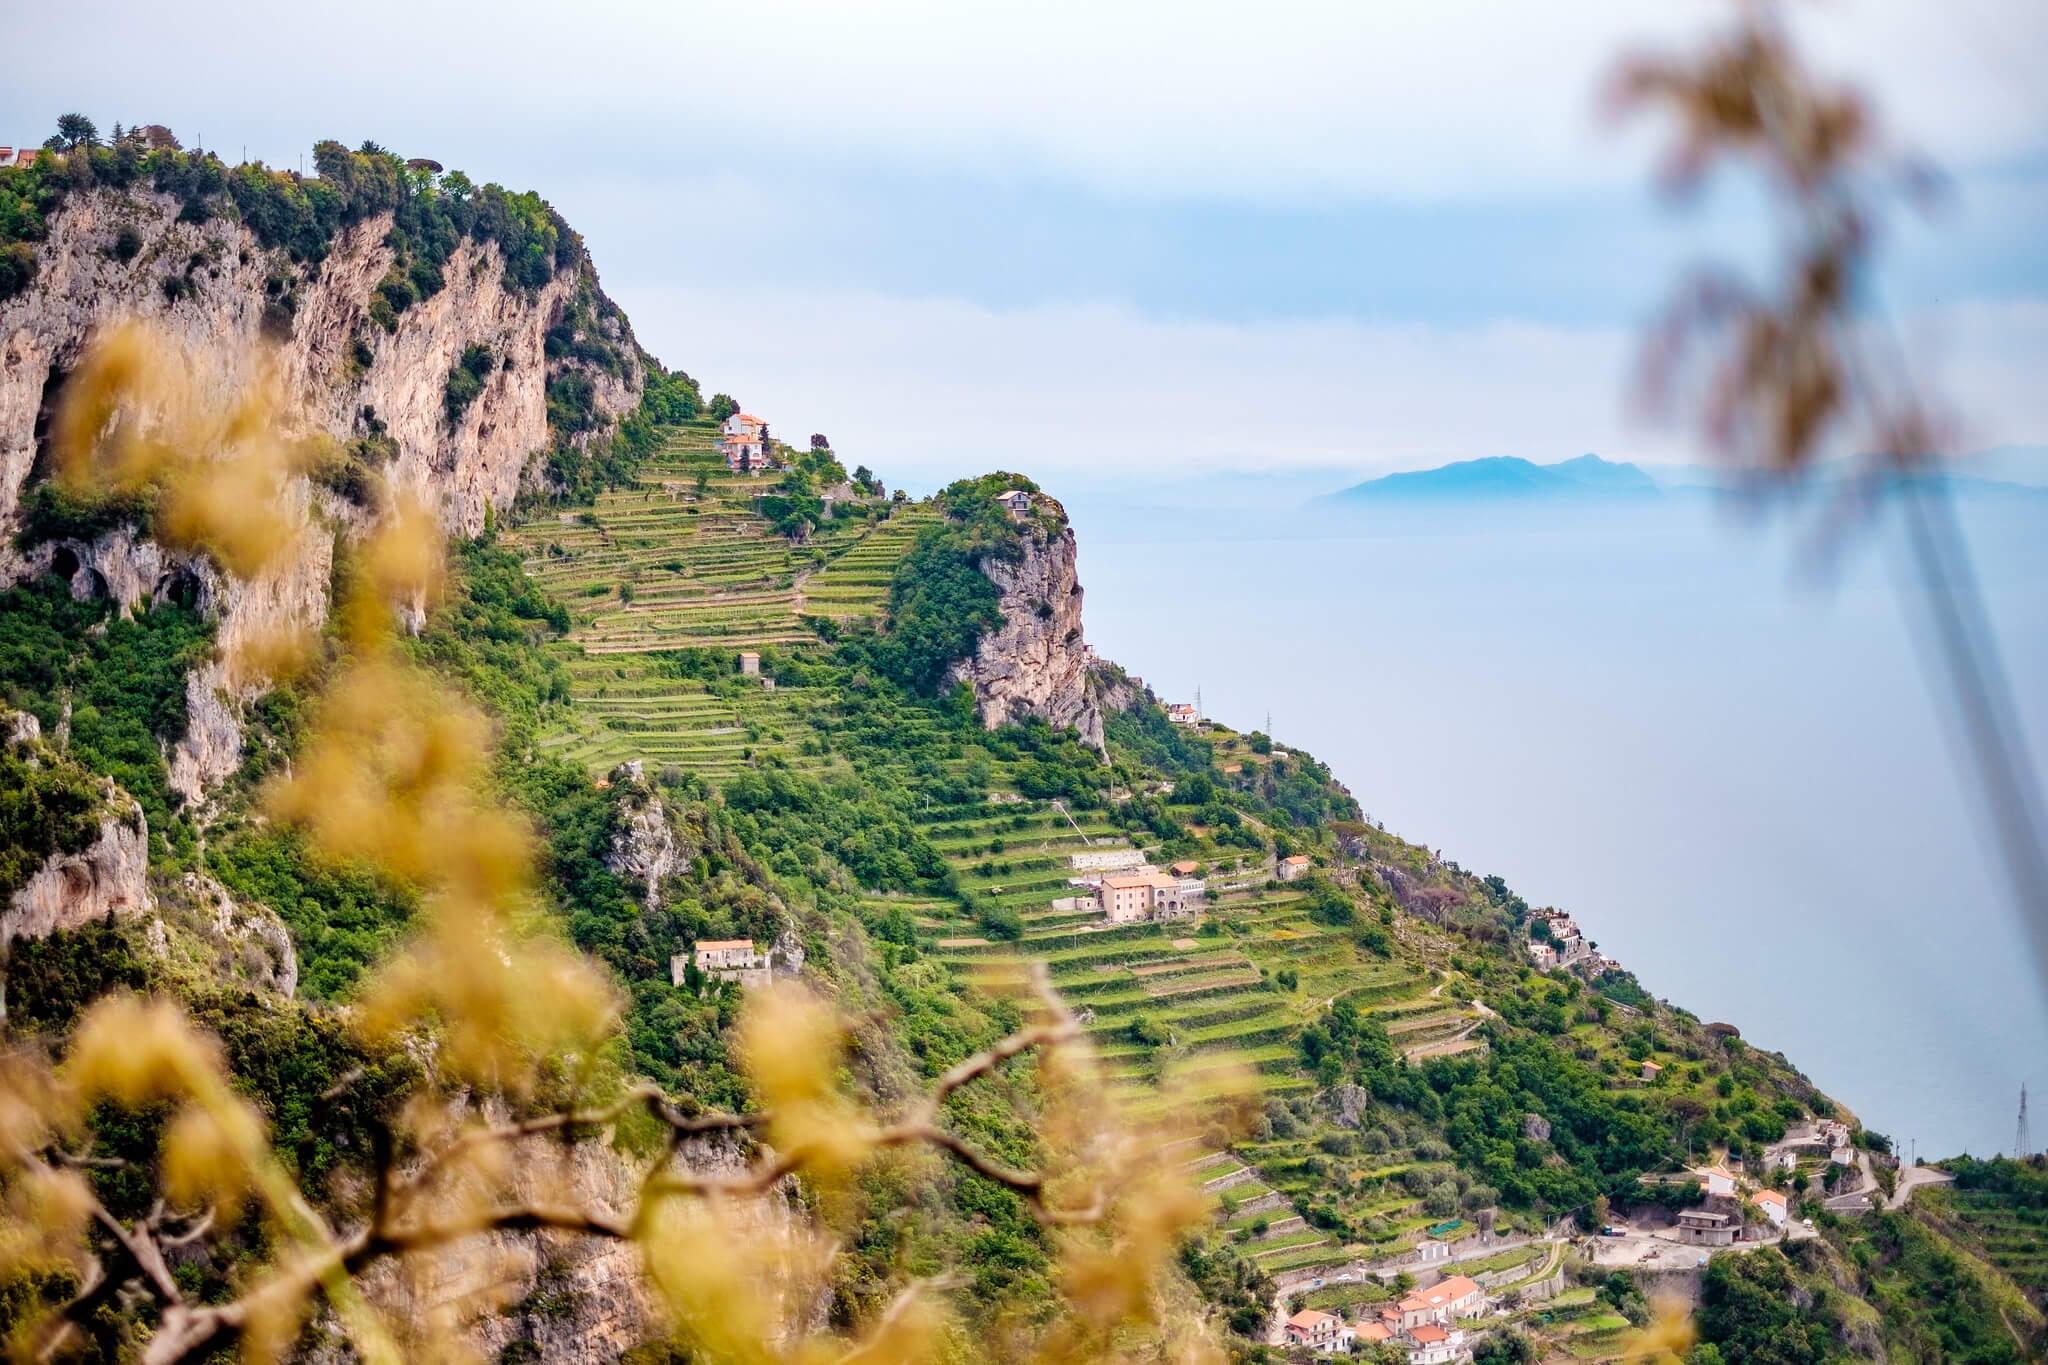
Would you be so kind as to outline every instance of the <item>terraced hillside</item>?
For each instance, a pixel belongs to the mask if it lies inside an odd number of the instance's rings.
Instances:
[[[1486,1089],[1496,1021],[1551,1034],[1582,1063],[1575,1103],[1641,1105],[1641,1061],[1661,1059],[1668,1083],[1756,1132],[1804,1108],[1768,1066],[1747,1079],[1777,1097],[1770,1116],[1728,1106],[1722,1073],[1695,1021],[1648,1029],[1632,1004],[1471,951],[1508,933],[1528,909],[1416,847],[1356,821],[1356,806],[1314,759],[1211,724],[1191,734],[1150,708],[1112,719],[1109,765],[1060,736],[986,737],[940,702],[886,699],[868,689],[807,617],[860,622],[881,616],[897,564],[936,514],[929,504],[892,504],[826,520],[800,544],[777,531],[759,500],[773,485],[724,472],[709,423],[675,429],[632,486],[513,534],[529,575],[571,608],[572,631],[557,643],[575,694],[540,742],[598,775],[631,758],[666,785],[687,775],[714,788],[767,765],[818,778],[850,800],[888,799],[944,873],[855,894],[854,908],[888,947],[887,969],[913,963],[960,992],[1017,981],[1037,962],[1085,1023],[1120,1100],[1140,1111],[1177,1103],[1185,1088],[1249,1090],[1264,1106],[1250,1133],[1211,1132],[1175,1158],[1217,1202],[1218,1238],[1264,1275],[1302,1274],[1395,1255],[1425,1237],[1457,1240],[1485,1218],[1501,1230],[1540,1231],[1558,1204],[1509,1198],[1479,1174],[1477,1150],[1448,1142],[1441,1105]],[[1074,854],[1137,847],[1153,865],[1192,862],[1210,889],[1198,915],[1110,927],[1071,884]],[[1550,1147],[1494,1137],[1502,1180],[1546,1181],[1561,1163]],[[1278,857],[1306,852],[1308,875],[1278,882]],[[760,652],[761,676],[736,671],[741,648]]]
[[[930,510],[912,505],[863,507],[861,516],[828,518],[801,544],[794,544],[755,511],[755,500],[772,487],[772,479],[729,473],[716,449],[717,427],[705,421],[669,429],[665,446],[642,466],[634,484],[600,494],[593,506],[534,521],[506,536],[525,558],[531,576],[573,610],[575,642],[589,654],[631,653],[698,647],[738,650],[807,643],[817,639],[802,617],[871,618],[885,605],[890,573]]]
[[[737,774],[752,759],[773,755],[806,770],[829,766],[811,759],[806,713],[816,698],[735,679],[695,678],[677,673],[664,658],[672,650],[712,650],[728,663],[739,650],[776,652],[816,645],[820,638],[806,617],[848,622],[877,618],[886,607],[890,578],[918,532],[934,515],[926,504],[863,502],[853,517],[830,517],[796,544],[756,511],[756,500],[773,488],[774,478],[730,474],[716,448],[717,425],[704,421],[668,428],[663,448],[642,465],[633,485],[604,492],[588,507],[548,514],[504,534],[505,543],[521,555],[530,579],[570,607],[570,637],[552,646],[571,673],[575,705],[562,713],[542,744],[601,773],[627,759],[641,759],[654,771],[671,766],[717,784]]]

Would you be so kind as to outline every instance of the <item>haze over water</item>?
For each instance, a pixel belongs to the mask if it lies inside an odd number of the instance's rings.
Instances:
[[[1264,725],[1330,763],[1370,817],[1481,874],[1499,873],[1532,904],[1565,907],[1651,991],[1786,1055],[1830,1094],[1925,1158],[2011,1150],[2020,1083],[2048,1095],[2048,1010],[1977,804],[1948,739],[1946,696],[1920,659],[1894,526],[1847,544],[1833,572],[1817,582],[1800,557],[1811,535],[1737,524],[1702,493],[1626,508],[1527,506],[1331,523],[1307,514],[1261,516],[1223,486],[1167,506],[1136,507],[1128,490],[1061,488],[1080,539],[1090,641],[1175,701],[1201,687],[1207,714],[1242,730]],[[1980,575],[2039,764],[2048,756],[2048,495],[2018,495],[1965,508]]]

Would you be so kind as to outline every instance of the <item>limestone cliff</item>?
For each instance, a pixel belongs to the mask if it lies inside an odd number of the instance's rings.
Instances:
[[[627,788],[621,811],[622,820],[605,863],[612,872],[642,885],[645,906],[652,912],[660,903],[662,880],[683,870],[693,855],[678,839],[663,801],[642,782],[642,764],[636,759],[612,771],[611,782]]]
[[[1012,558],[988,556],[980,569],[999,589],[1003,626],[982,636],[972,657],[954,665],[949,679],[969,682],[975,690],[979,717],[988,729],[1038,716],[1057,728],[1072,725],[1093,748],[1103,749],[1103,686],[1082,632],[1083,592],[1076,569],[1076,540],[1057,503],[1038,494],[1034,514],[1021,536],[1021,551]]]
[[[152,191],[100,189],[69,194],[50,218],[31,287],[0,304],[0,531],[11,535],[37,451],[38,420],[58,385],[100,327],[126,319],[144,319],[193,351],[228,359],[221,383],[237,383],[262,342],[273,343],[294,421],[342,441],[367,433],[372,417],[396,447],[388,476],[431,497],[450,530],[472,535],[482,528],[486,505],[510,506],[548,436],[547,386],[573,368],[591,385],[593,409],[606,423],[634,407],[644,379],[622,319],[613,314],[595,322],[628,358],[623,377],[547,351],[548,333],[595,280],[586,261],[560,270],[536,291],[509,287],[498,245],[465,238],[443,266],[444,287],[398,314],[392,331],[372,321],[379,286],[394,262],[389,214],[376,215],[342,230],[318,265],[300,265],[233,220],[183,221],[179,199]],[[453,426],[445,403],[448,374],[471,346],[487,347],[496,364]],[[18,576],[20,565],[0,557],[0,572]]]
[[[93,779],[99,793],[91,808],[82,813],[90,840],[61,842],[0,909],[0,947],[17,937],[39,938],[111,915],[133,915],[153,908],[147,881],[148,826],[138,802],[110,781]],[[59,756],[41,742],[39,726],[27,713],[0,714],[0,742],[8,745],[31,767],[59,761]]]
[[[592,311],[596,280],[580,254],[535,290],[512,287],[497,243],[464,238],[445,262],[442,287],[381,325],[376,319],[377,291],[395,262],[388,212],[342,229],[318,264],[299,264],[233,219],[187,222],[179,199],[152,190],[72,192],[50,216],[31,287],[0,304],[0,586],[49,568],[70,579],[76,596],[104,592],[124,611],[165,594],[191,594],[217,622],[222,656],[248,640],[321,625],[332,564],[330,522],[359,528],[360,510],[303,482],[292,514],[299,552],[265,578],[245,582],[221,573],[203,556],[167,552],[135,528],[119,527],[97,538],[16,547],[24,493],[37,471],[38,443],[63,379],[101,327],[137,318],[220,367],[212,380],[227,391],[244,383],[268,347],[284,386],[286,422],[341,443],[376,432],[389,445],[384,477],[435,505],[451,533],[476,534],[490,507],[510,507],[550,442],[548,386],[574,370],[599,425],[576,439],[589,440],[637,403],[644,377],[625,321],[607,306]],[[240,762],[239,709],[262,680],[233,680],[217,661],[193,673],[188,685],[188,731],[169,756],[173,789],[196,803]],[[621,375],[581,360],[549,340],[570,313],[627,362]],[[488,350],[492,365],[452,424],[447,399],[449,373],[474,346]]]

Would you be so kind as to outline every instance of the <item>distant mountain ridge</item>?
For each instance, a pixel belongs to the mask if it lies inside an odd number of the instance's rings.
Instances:
[[[1609,462],[1591,453],[1552,465],[1539,465],[1520,457],[1498,456],[1453,463],[1428,470],[1401,472],[1369,480],[1317,499],[1320,504],[1341,506],[1381,501],[1614,497],[1659,497],[1659,485],[1634,464]]]

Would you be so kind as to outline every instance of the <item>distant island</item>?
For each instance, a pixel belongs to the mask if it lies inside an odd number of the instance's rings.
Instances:
[[[1365,481],[1315,500],[1321,506],[1341,506],[1394,501],[1408,502],[1479,499],[1499,500],[1539,498],[1639,498],[1660,496],[1658,484],[1633,463],[1613,463],[1590,453],[1558,464],[1540,465],[1519,457],[1497,456],[1447,464],[1433,469],[1396,473]]]

